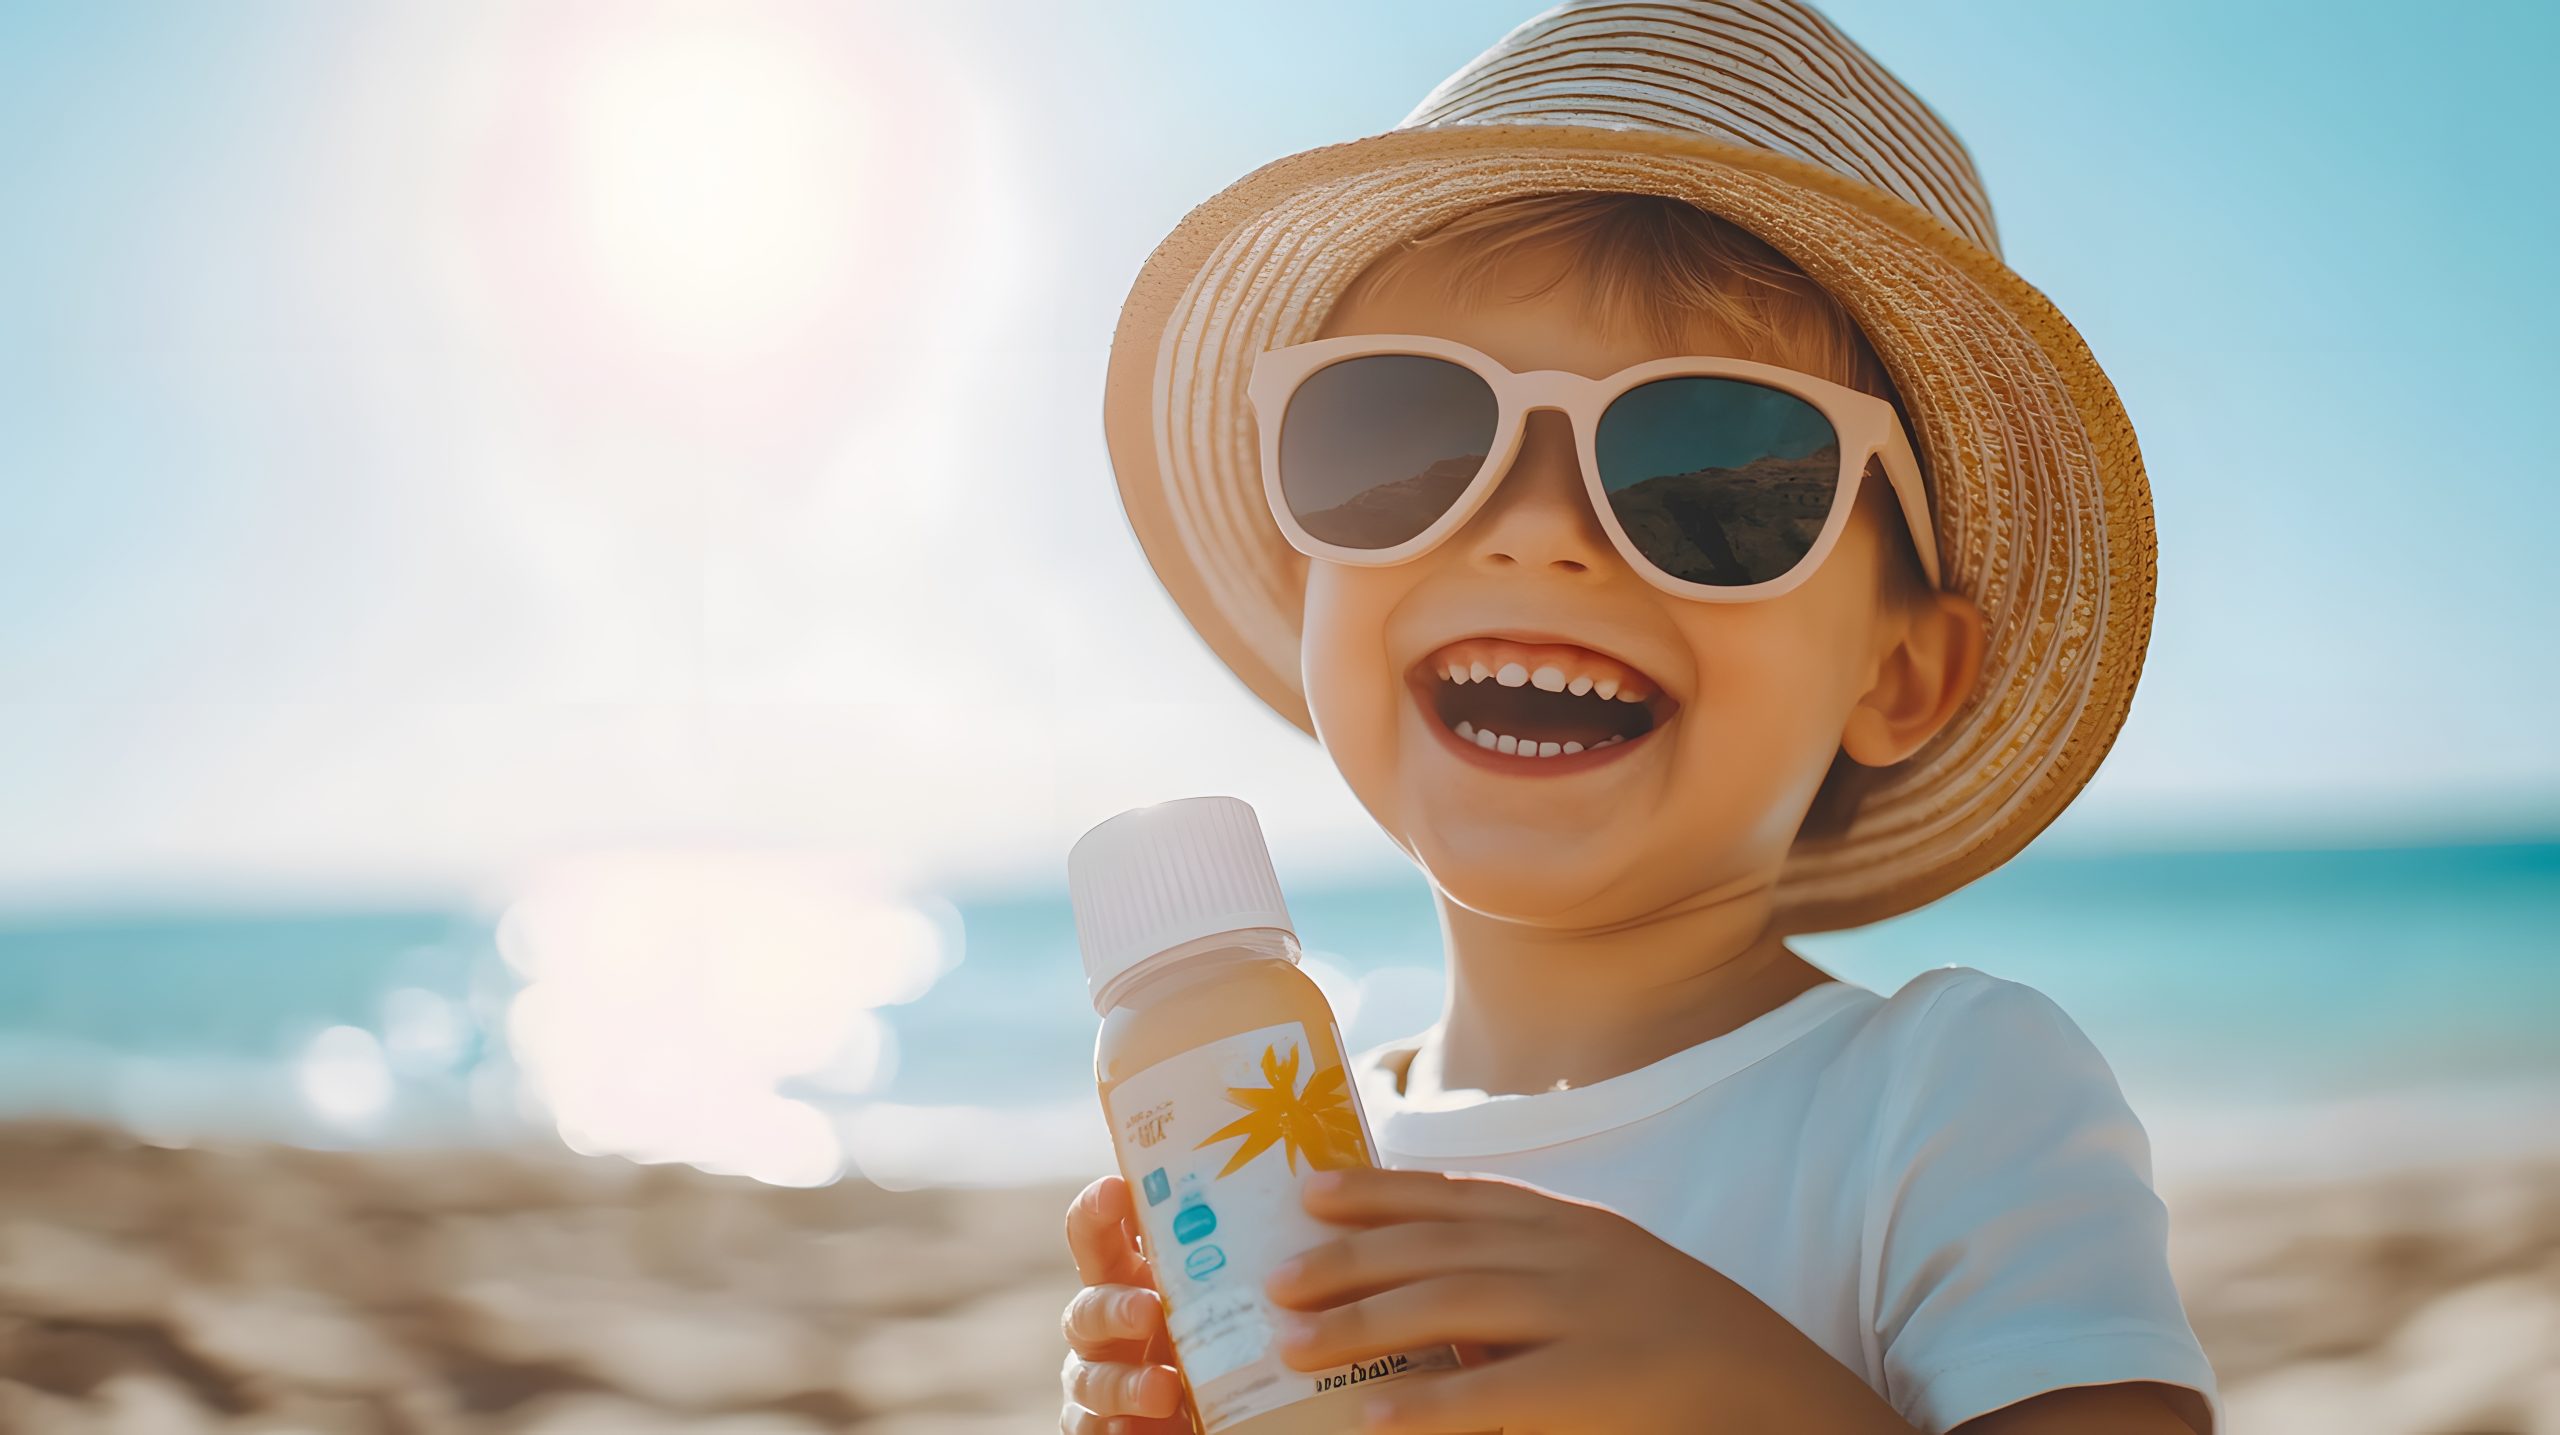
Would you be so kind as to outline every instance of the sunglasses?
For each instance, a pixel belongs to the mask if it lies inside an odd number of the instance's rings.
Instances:
[[[1928,582],[1940,583],[1937,547],[1917,458],[1894,407],[1883,398],[1783,367],[1722,357],[1670,357],[1638,364],[1601,379],[1553,369],[1516,374],[1473,347],[1431,335],[1347,335],[1269,350],[1258,356],[1247,390],[1260,428],[1263,484],[1273,515],[1291,545],[1310,557],[1363,566],[1402,563],[1434,549],[1480,508],[1517,453],[1528,412],[1553,407],[1569,416],[1591,504],[1615,548],[1655,586],[1682,597],[1729,603],[1778,597],[1803,582],[1837,544],[1870,460],[1878,460],[1897,496]]]

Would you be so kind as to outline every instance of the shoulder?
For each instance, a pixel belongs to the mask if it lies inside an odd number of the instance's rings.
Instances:
[[[1860,1038],[1869,1048],[1872,1150],[1878,1179],[1958,1153],[1973,1161],[2032,1164],[2058,1148],[2100,1153],[2147,1185],[2150,1180],[2150,1143],[2106,1059],[2054,998],[2027,985],[1966,967],[1938,967],[1905,983],[1872,1014]]]
[[[1876,1017],[1915,1034],[1942,1034],[1948,1030],[2069,1022],[2059,1005],[2035,987],[1963,966],[1944,966],[1916,974],[1882,1003]]]
[[[2034,987],[1957,965],[1922,972],[1872,1008],[1859,1037],[1867,1051],[1899,1068],[1913,1066],[1983,1068],[2023,1062],[2105,1070],[2103,1059],[2062,1006]]]
[[[2147,1146],[2103,1055],[2057,1002],[2034,987],[1961,966],[1923,972],[1875,1007],[1857,1037],[1860,1085],[1874,1095],[1873,1129],[1888,1160],[1896,1145],[1916,1149],[1936,1144],[1946,1129],[1988,1123],[1999,1128],[2003,1142],[2043,1132],[2102,1129],[2123,1140],[2126,1156],[2147,1170]]]

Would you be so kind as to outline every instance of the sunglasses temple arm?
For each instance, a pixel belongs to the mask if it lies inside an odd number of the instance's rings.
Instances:
[[[1933,588],[1942,586],[1942,572],[1934,523],[1929,510],[1918,463],[1906,434],[1898,424],[1879,451],[1884,472],[1895,493],[1928,582]]]

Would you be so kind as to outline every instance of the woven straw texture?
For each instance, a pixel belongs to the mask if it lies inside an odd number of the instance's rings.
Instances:
[[[1148,560],[1204,641],[1268,705],[1312,735],[1297,672],[1306,559],[1285,544],[1265,507],[1246,381],[1257,353],[1314,337],[1334,300],[1385,249],[1468,210],[1511,195],[1567,190],[1629,190],[1686,199],[1757,234],[1836,296],[1869,337],[1909,410],[1933,485],[1946,586],[1976,600],[1989,624],[1983,680],[1942,734],[1871,788],[1846,832],[1798,841],[1779,883],[1776,920],[1788,932],[1860,926],[1930,902],[2002,863],[2048,824],[2090,779],[2124,720],[2148,644],[2155,576],[2153,514],[2135,434],[2113,388],[2068,320],[2001,260],[1990,204],[1964,148],[1939,118],[1809,6],[1789,0],[1632,4],[1578,0],[1533,17],[1441,84],[1395,129],[1266,164],[1197,207],[1150,255],[1125,302],[1109,361],[1104,422],[1122,500]]]

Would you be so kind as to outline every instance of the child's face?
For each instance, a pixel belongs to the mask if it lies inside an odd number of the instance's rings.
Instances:
[[[1872,692],[1895,672],[1903,623],[1882,599],[1891,488],[1871,473],[1848,529],[1823,565],[1784,597],[1741,604],[1680,599],[1650,585],[1613,548],[1588,503],[1566,417],[1551,409],[1528,415],[1520,453],[1484,506],[1441,546],[1409,563],[1365,568],[1310,559],[1302,652],[1304,686],[1318,736],[1366,809],[1452,900],[1480,912],[1543,924],[1583,926],[1648,915],[1699,891],[1764,872],[1771,880],[1844,738],[1859,761],[1892,762],[1918,746],[1946,714],[1912,713],[1909,692]],[[1485,636],[1514,630],[1549,634],[1631,663],[1663,695],[1669,716],[1618,758],[1583,771],[1548,773],[1533,759],[1455,753],[1433,701],[1452,644],[1486,655]],[[1454,310],[1435,294],[1435,274],[1418,266],[1387,293],[1347,295],[1318,336],[1392,332],[1442,336],[1474,346],[1516,371],[1556,368],[1594,377],[1669,354],[1742,355],[1728,335],[1702,327],[1669,349],[1636,335],[1609,336],[1587,319],[1572,276],[1536,299]],[[1525,293],[1552,270],[1526,269],[1497,275],[1494,294]],[[1557,650],[1521,656],[1532,670]]]

